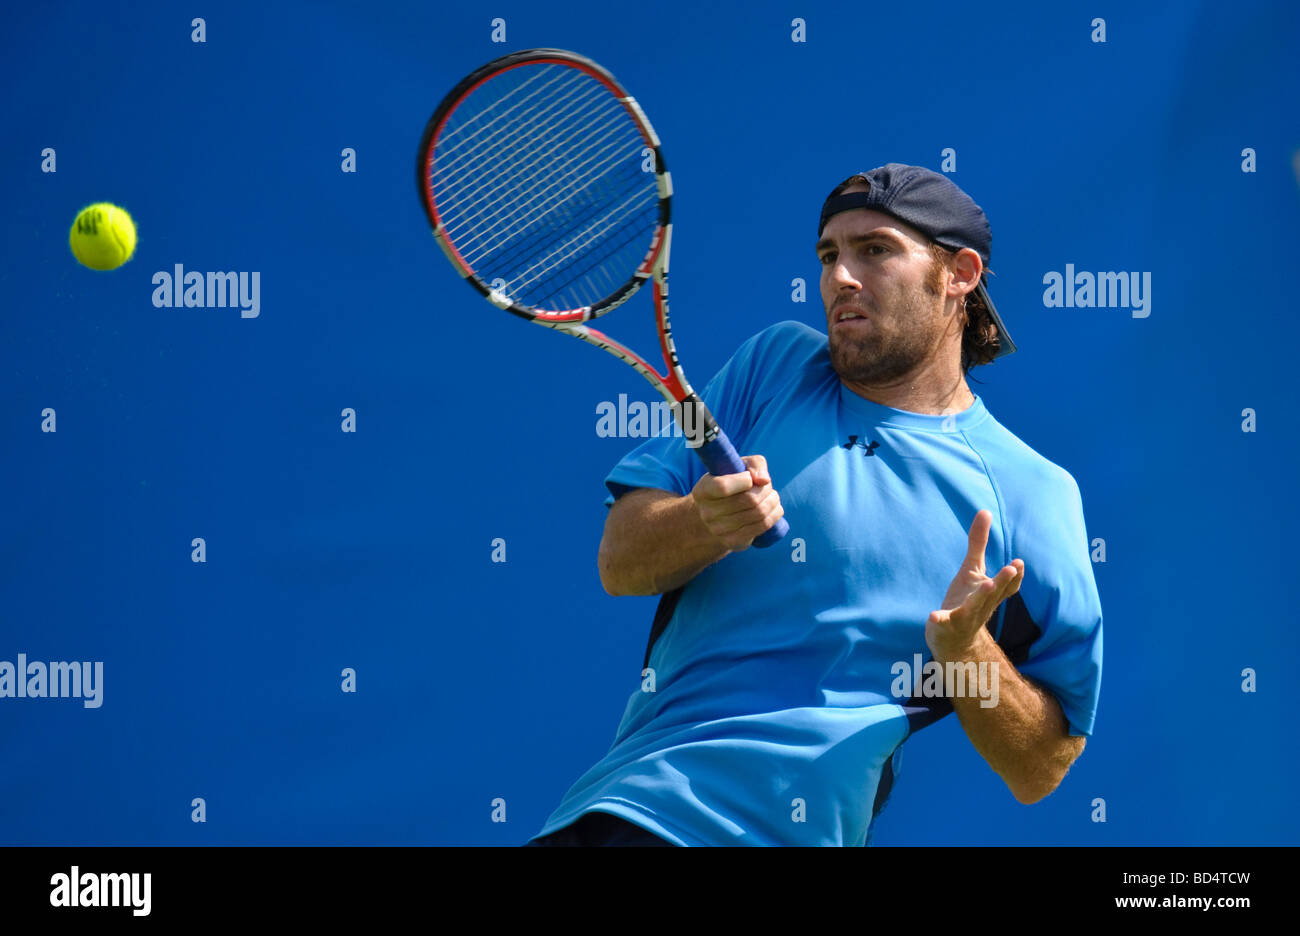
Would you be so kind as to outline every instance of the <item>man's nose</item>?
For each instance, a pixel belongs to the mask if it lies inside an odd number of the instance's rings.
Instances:
[[[832,270],[831,281],[837,292],[852,289],[859,289],[861,285],[848,268],[846,264],[837,261]]]

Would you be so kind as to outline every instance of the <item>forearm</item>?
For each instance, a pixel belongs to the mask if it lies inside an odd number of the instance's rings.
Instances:
[[[964,651],[935,657],[939,663],[983,663],[990,666],[988,684],[996,686],[996,704],[990,705],[973,690],[951,700],[965,731],[971,742],[1020,802],[1028,804],[1042,799],[1055,789],[1084,747],[1085,739],[1068,735],[1068,724],[1057,700],[1024,677],[1012,666],[987,629],[981,627],[970,647]]]
[[[688,582],[710,565],[727,555],[731,551],[714,537],[701,520],[691,495],[681,496],[658,490],[640,489],[623,496],[610,510],[619,510],[619,516],[610,516],[598,552],[598,566],[602,584],[610,595],[652,595],[670,591]]]

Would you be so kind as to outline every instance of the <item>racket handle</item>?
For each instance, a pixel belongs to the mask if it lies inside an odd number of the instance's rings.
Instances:
[[[710,473],[716,476],[741,473],[749,471],[720,427],[715,438],[699,446],[696,450]],[[766,548],[776,543],[786,535],[789,529],[787,522],[783,516],[771,527],[753,541],[752,545],[759,548]]]

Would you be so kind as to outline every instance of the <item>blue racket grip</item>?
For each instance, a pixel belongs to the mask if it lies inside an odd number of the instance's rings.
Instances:
[[[749,471],[725,434],[719,428],[717,434],[713,439],[700,445],[696,450],[710,473],[715,476],[741,473]],[[788,533],[790,527],[783,516],[771,527],[753,541],[752,545],[759,548],[766,548],[776,543]]]

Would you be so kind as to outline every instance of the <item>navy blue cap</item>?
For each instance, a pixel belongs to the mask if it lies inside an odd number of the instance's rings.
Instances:
[[[990,262],[992,234],[988,221],[982,209],[959,187],[945,175],[921,167],[891,163],[861,174],[867,179],[868,190],[837,195],[827,199],[822,208],[818,230],[819,238],[831,216],[847,210],[866,208],[886,213],[913,227],[941,246],[954,252],[967,247],[980,254],[985,270],[975,291],[985,304],[998,331],[999,347],[994,359],[1013,353],[1016,349],[986,290],[987,270]]]

